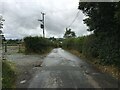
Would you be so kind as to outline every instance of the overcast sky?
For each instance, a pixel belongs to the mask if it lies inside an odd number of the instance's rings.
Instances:
[[[45,12],[46,13],[45,18],[45,36],[48,37],[63,37],[65,30],[66,27],[70,25],[70,24],[73,20],[75,18],[76,14],[79,10],[78,9],[79,0],[0,0],[0,14],[2,14],[5,20],[4,24],[4,28],[3,32],[4,32],[6,38],[10,38],[14,39],[18,38],[22,38],[26,36],[39,36],[41,35],[42,37],[42,31],[40,28],[40,22],[36,21],[39,19],[41,19],[41,12]],[[75,31],[77,36],[80,36],[88,34],[86,25],[82,22],[85,17],[81,11],[80,11],[79,15],[76,20],[71,27],[72,30]]]

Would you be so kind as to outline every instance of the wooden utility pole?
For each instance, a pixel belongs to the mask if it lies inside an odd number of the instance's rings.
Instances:
[[[3,34],[1,29],[3,29],[3,22],[6,20],[4,19],[3,18],[0,14],[0,44],[3,44],[1,45],[0,46],[0,50],[2,47],[2,60],[5,60],[5,55],[7,51],[7,43],[4,49],[4,46],[5,38]]]
[[[41,26],[40,26],[43,30],[43,37],[45,37],[45,13],[42,13],[41,11],[42,16],[42,20],[38,19],[38,21],[42,22]]]
[[[44,19],[45,13],[41,13],[43,18],[42,17],[43,21],[43,37],[45,37],[45,21],[44,23],[45,17]]]

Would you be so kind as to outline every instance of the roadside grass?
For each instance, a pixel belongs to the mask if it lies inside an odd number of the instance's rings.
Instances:
[[[14,63],[10,63],[12,62],[6,60],[2,61],[2,88],[15,88],[15,80],[16,78],[15,69],[14,65],[15,67]]]
[[[70,49],[72,50],[68,50],[68,49],[66,50],[73,54],[77,56],[90,63],[100,70],[100,71],[105,72],[111,75],[117,79],[120,79],[120,69],[118,67],[111,65],[113,66],[109,65],[102,65],[98,62],[99,60],[94,58],[86,57],[81,53],[77,52],[79,51],[74,50]]]

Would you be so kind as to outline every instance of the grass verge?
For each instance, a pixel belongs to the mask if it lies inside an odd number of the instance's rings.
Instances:
[[[2,88],[15,88],[15,80],[16,76],[15,73],[15,69],[14,64],[6,60],[4,61],[2,61]]]
[[[119,68],[115,66],[111,66],[103,65],[99,64],[98,60],[99,61],[98,59],[85,57],[82,53],[77,52],[79,51],[73,50],[66,50],[68,51],[75,55],[76,55],[86,61],[89,62],[97,68],[103,72],[107,73],[111,75],[117,79],[120,79],[120,69]]]

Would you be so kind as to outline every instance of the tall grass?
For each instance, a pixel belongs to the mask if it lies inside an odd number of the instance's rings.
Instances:
[[[16,78],[14,64],[12,63],[7,61],[3,61],[2,64],[2,88],[14,88],[15,86],[15,80]]]

